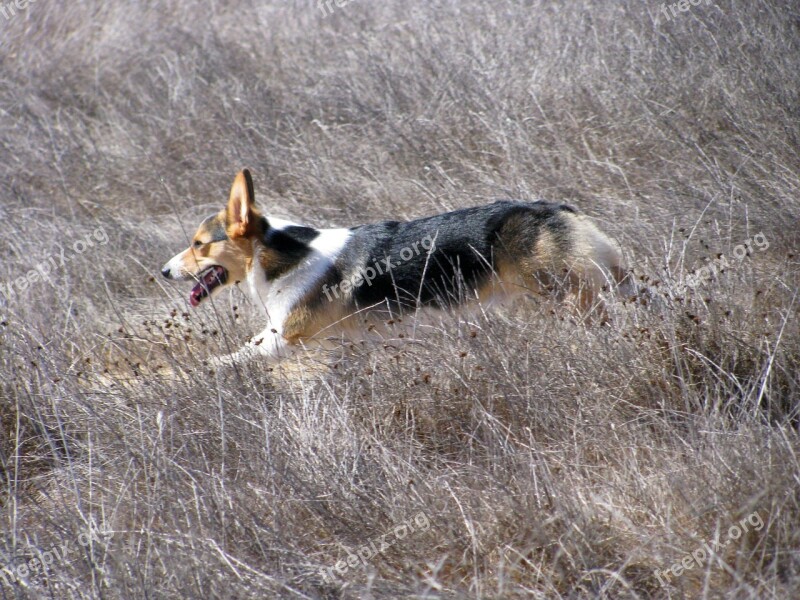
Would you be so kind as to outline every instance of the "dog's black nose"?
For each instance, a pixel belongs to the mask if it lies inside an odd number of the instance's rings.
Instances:
[[[170,268],[166,267],[164,267],[163,269],[162,267],[161,273],[164,277],[169,279],[170,277]]]

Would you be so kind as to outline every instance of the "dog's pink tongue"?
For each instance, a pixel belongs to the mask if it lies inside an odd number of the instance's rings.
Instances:
[[[215,266],[203,275],[202,279],[192,288],[189,298],[190,304],[194,307],[198,306],[205,297],[209,296],[212,290],[223,284],[226,277],[226,272],[221,266]]]
[[[202,294],[203,293],[202,284],[196,284],[192,289],[189,296],[189,302],[193,307],[197,307],[200,303]]]

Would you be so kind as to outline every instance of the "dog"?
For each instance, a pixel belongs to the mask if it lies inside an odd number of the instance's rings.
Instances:
[[[268,326],[241,350],[213,362],[225,366],[256,354],[278,360],[294,349],[336,334],[345,336],[418,313],[423,308],[443,309],[523,295],[545,295],[569,302],[578,314],[605,313],[598,295],[604,289],[624,286],[629,279],[619,246],[586,217],[567,205],[544,202],[500,201],[405,222],[386,221],[347,228],[318,229],[267,216],[256,207],[252,176],[246,168],[236,175],[226,207],[202,221],[188,248],[167,262],[161,272],[167,279],[196,281],[189,295],[190,304],[196,307],[228,287],[245,281],[254,300],[265,309]]]

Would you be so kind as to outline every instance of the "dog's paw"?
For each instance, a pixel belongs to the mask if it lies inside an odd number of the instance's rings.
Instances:
[[[205,361],[205,365],[210,368],[216,370],[229,369],[238,364],[241,364],[249,358],[249,355],[240,351],[232,354],[210,357]]]

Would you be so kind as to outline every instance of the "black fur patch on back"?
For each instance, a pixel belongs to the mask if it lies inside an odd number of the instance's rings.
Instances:
[[[262,240],[270,252],[270,263],[267,267],[267,279],[271,280],[276,278],[292,269],[309,255],[312,251],[309,244],[319,235],[319,231],[311,227],[299,226],[288,226],[282,229],[269,227],[268,219],[264,218]]]
[[[521,216],[530,223],[525,235],[532,248],[542,226],[556,232],[565,226],[558,217],[559,211],[574,212],[571,208],[544,202],[520,202],[500,201],[490,205],[464,209],[408,222],[390,221],[352,228],[353,236],[338,263],[342,271],[348,271],[345,265],[359,265],[359,269],[373,268],[375,277],[354,288],[354,301],[361,307],[387,302],[391,306],[402,309],[422,305],[441,307],[457,305],[474,294],[474,290],[492,276],[498,252],[506,251],[498,233],[513,215]],[[421,246],[420,241],[436,239],[431,252]],[[387,257],[395,267],[386,269]],[[345,277],[352,277],[353,273],[345,272]]]
[[[272,250],[289,258],[300,260],[310,253],[309,243],[320,233],[311,227],[294,226],[290,226],[284,229],[269,228],[266,233],[265,244]]]
[[[319,234],[319,230],[307,226],[291,225],[286,227],[282,230],[286,235],[307,245],[309,245]]]

